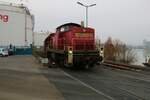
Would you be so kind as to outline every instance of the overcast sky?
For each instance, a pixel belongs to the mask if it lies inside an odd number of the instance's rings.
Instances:
[[[110,36],[115,39],[119,39],[128,44],[137,45],[143,44],[142,43],[143,39],[150,40],[150,0],[28,0],[27,4],[31,11],[35,16],[35,31],[46,30],[50,30],[48,31],[54,32],[56,27],[67,22],[71,22],[80,23],[81,20],[85,20],[85,8],[77,4],[76,2],[79,1],[85,4],[91,4],[96,3],[96,6],[89,8],[89,26],[95,28],[96,32],[96,36],[100,38],[103,42]],[[6,0],[12,2],[18,0]]]

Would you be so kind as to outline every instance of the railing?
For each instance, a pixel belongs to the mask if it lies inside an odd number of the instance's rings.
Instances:
[[[83,40],[82,38],[82,40],[78,39],[73,39],[73,46],[75,50],[94,50],[95,49],[94,40],[86,39]]]
[[[73,47],[73,50],[94,50],[95,48],[94,40],[92,39],[82,39],[82,40],[78,38],[76,39],[77,38],[73,38],[72,41],[72,43],[71,43]],[[64,38],[61,39],[59,39],[58,42],[58,49],[65,50],[67,50],[67,48],[65,48],[71,45],[67,44],[66,43]]]

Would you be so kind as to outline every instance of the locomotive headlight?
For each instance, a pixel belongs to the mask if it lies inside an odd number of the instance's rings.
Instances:
[[[101,54],[103,54],[103,51],[100,51]]]
[[[74,52],[70,51],[69,50],[69,54],[72,54]]]
[[[100,48],[100,56],[104,57],[104,48]]]
[[[68,46],[68,64],[73,64],[73,47],[72,46]]]
[[[68,52],[68,63],[71,64],[73,63],[73,52],[74,51],[70,50]]]

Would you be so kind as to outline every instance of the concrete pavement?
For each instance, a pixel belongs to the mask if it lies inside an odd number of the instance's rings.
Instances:
[[[0,58],[0,100],[64,100],[64,99],[62,95],[57,89],[54,84],[49,81],[45,78],[41,72],[42,66],[39,65],[36,61],[34,57],[30,56],[11,56],[9,57],[4,57]]]

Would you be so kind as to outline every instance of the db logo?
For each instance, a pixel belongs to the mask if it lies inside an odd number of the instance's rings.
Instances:
[[[1,15],[0,13],[0,21],[7,22],[8,22],[8,15]]]

